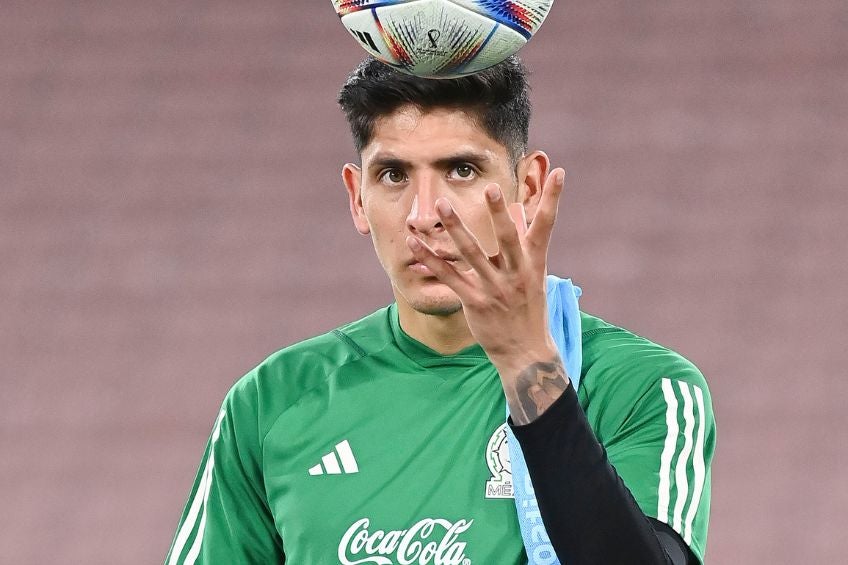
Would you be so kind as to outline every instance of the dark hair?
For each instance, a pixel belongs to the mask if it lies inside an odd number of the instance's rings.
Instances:
[[[338,101],[345,114],[353,135],[355,149],[360,153],[371,140],[376,120],[393,112],[402,105],[411,104],[424,111],[436,108],[458,108],[468,112],[491,137],[506,147],[514,163],[524,154],[527,146],[530,114],[529,89],[526,69],[517,56],[511,56],[499,64],[473,74],[457,78],[443,79],[429,79],[406,74],[370,57],[361,62],[348,77],[339,94]]]

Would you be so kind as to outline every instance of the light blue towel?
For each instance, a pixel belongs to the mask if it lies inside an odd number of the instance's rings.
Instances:
[[[572,284],[571,280],[548,275],[546,282],[546,290],[551,334],[563,359],[568,376],[576,392],[580,381],[582,361],[582,348],[581,325],[578,300],[582,293],[581,288]],[[518,517],[529,565],[554,565],[559,563],[543,525],[533,487],[520,446],[512,431],[507,426],[507,433],[512,473],[513,488]]]

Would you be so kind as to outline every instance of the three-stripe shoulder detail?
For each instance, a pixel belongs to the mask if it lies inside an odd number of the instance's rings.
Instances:
[[[179,529],[167,565],[194,565],[199,555],[205,529],[207,509],[207,503],[212,484],[215,458],[214,457],[215,447],[220,435],[220,428],[226,412],[223,408],[217,417],[213,431],[209,452],[201,479],[190,505],[189,511]],[[193,542],[184,559],[180,562],[180,557],[192,533],[194,533]]]
[[[701,501],[706,477],[704,450],[707,423],[703,390],[698,386],[682,381],[663,378],[661,382],[662,393],[666,404],[666,419],[667,431],[660,462],[657,515],[658,520],[668,524],[681,535],[685,542],[691,545],[693,524]]]

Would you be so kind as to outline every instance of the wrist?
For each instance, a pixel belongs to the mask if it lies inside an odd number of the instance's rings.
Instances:
[[[518,425],[524,425],[533,421],[543,414],[562,394],[567,388],[570,382],[562,360],[555,346],[528,349],[512,356],[492,360],[498,372],[513,422]]]
[[[562,363],[558,349],[552,338],[548,337],[543,343],[536,344],[520,348],[517,348],[509,352],[501,352],[494,354],[486,352],[491,362],[502,376],[519,373],[527,367],[535,363],[544,363],[557,362]]]

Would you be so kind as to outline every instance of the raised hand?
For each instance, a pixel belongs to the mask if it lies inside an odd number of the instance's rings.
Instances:
[[[520,424],[532,421],[557,399],[568,385],[568,378],[548,327],[545,281],[547,255],[564,181],[564,170],[555,168],[545,180],[538,208],[531,224],[527,228],[521,204],[508,205],[499,186],[493,183],[484,188],[486,200],[499,249],[495,256],[487,256],[476,236],[466,226],[446,198],[441,198],[435,202],[437,214],[469,269],[460,270],[438,256],[426,243],[414,236],[408,236],[407,242],[416,260],[427,266],[436,277],[454,291],[461,301],[469,329],[499,372],[514,422]]]

